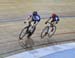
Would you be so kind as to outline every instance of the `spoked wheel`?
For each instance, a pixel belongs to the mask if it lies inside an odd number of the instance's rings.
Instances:
[[[48,33],[49,27],[47,26],[42,30],[41,34],[41,38],[44,38]]]
[[[56,30],[56,26],[52,26],[54,27],[50,27],[48,32],[48,36],[49,38],[53,36]]]

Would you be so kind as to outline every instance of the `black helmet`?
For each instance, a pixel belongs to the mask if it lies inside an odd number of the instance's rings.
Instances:
[[[37,11],[35,11],[34,10],[33,15],[37,15]]]

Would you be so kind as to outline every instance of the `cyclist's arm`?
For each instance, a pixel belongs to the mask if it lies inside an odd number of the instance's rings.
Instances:
[[[49,17],[49,19],[44,23],[46,23],[50,21],[51,17]]]
[[[31,21],[30,18],[31,20],[31,15],[29,16],[25,19],[24,23],[26,23],[26,21]]]

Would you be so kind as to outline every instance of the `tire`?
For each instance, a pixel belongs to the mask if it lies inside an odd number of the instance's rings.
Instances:
[[[24,27],[21,31],[19,35],[19,39],[23,39],[24,37],[27,33],[27,27]]]
[[[50,38],[55,34],[56,30],[56,26],[54,26],[53,29],[53,31],[51,31],[52,28],[50,26],[48,33],[48,37]]]
[[[47,26],[42,30],[41,34],[41,38],[43,38],[48,34],[49,26]]]

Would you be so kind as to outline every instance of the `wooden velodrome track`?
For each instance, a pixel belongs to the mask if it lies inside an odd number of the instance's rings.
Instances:
[[[19,44],[18,41],[18,37],[21,30],[21,29],[26,25],[22,23],[25,21],[20,19],[24,19],[24,16],[29,14],[30,13],[34,10],[40,11],[39,12],[42,16],[43,17],[47,17],[53,12],[54,12],[61,16],[70,16],[68,17],[63,17],[59,19],[61,19],[58,25],[57,26],[57,30],[55,34],[51,39],[50,37],[50,42],[62,42],[67,40],[68,41],[74,41],[75,39],[75,16],[74,18],[75,14],[75,1],[73,0],[68,0],[70,1],[66,0],[60,1],[59,0],[55,2],[56,1],[50,0],[46,0],[48,1],[43,0],[39,1],[41,0],[35,0],[37,1],[31,0],[32,1],[26,0],[12,0],[14,1],[10,0],[11,1],[7,0],[0,0],[0,19],[1,17],[0,22],[0,55],[4,57],[7,56],[18,53],[25,51]],[[34,39],[35,44],[41,45],[40,44],[48,42],[47,41],[47,39],[41,39],[40,37],[40,33],[44,27],[45,26],[44,21],[45,23],[46,19],[42,19],[40,23],[37,26],[37,28],[35,32],[32,37],[33,41]]]

